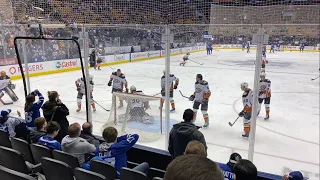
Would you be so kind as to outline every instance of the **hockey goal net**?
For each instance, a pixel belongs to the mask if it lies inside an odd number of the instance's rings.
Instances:
[[[160,97],[143,95],[142,93],[136,94],[127,93],[113,92],[112,103],[109,117],[103,128],[110,126],[114,127],[119,131],[119,135],[128,134],[139,134],[139,141],[147,142],[154,141],[159,139],[162,133],[162,110],[160,107],[161,99]]]

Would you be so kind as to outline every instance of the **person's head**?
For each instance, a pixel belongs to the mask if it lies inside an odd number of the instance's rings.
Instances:
[[[203,157],[207,157],[207,155],[205,147],[202,143],[196,140],[193,140],[188,143],[184,154],[193,154],[198,155]]]
[[[203,80],[203,76],[201,74],[197,74],[196,76],[196,80],[197,82],[201,82]]]
[[[135,86],[133,84],[130,88],[130,92],[132,93],[136,93],[136,91],[137,91]]]
[[[246,82],[242,82],[244,83],[241,83],[240,87],[242,91],[247,91],[248,87],[248,83]]]
[[[257,178],[257,169],[255,165],[250,161],[245,159],[241,159],[234,165],[234,169],[235,179],[238,180],[256,180]]]
[[[207,158],[192,154],[186,154],[188,155],[183,155],[176,158],[168,165],[164,178],[166,180],[224,180],[223,174],[222,173],[218,165],[214,162]]]
[[[118,134],[117,130],[113,127],[106,127],[103,132],[102,135],[104,139],[107,143],[116,143]]]
[[[30,104],[28,103],[34,103],[35,101],[35,95],[34,94],[30,94],[26,96],[26,103]]]
[[[92,132],[92,127],[93,129],[92,123],[88,122],[86,122],[82,125],[82,129],[83,133],[87,134],[91,134]]]
[[[121,70],[119,69],[118,68],[116,74],[117,72],[117,76],[119,76],[121,74]]]
[[[260,78],[263,82],[265,80],[266,76],[266,74],[265,73],[261,73],[260,76]]]
[[[187,109],[184,111],[183,118],[185,122],[193,122],[194,116],[194,111],[191,109]]]
[[[53,138],[57,136],[60,129],[60,125],[56,122],[52,121],[48,123],[46,129],[47,134],[52,137],[53,137]]]
[[[1,71],[0,76],[2,77],[6,77],[6,72],[5,71]]]
[[[48,97],[49,101],[57,101],[59,98],[59,94],[55,91],[48,91]]]
[[[11,114],[11,109],[7,109],[5,110],[1,110],[0,115],[0,124],[2,124],[4,123],[8,120],[9,116],[10,112]]]
[[[44,131],[46,129],[47,123],[45,118],[43,117],[39,117],[35,119],[34,123],[37,130],[41,130]]]
[[[229,162],[227,164],[233,167],[240,159],[242,159],[241,155],[237,153],[233,153],[230,155]]]
[[[68,127],[68,131],[69,137],[74,138],[79,137],[81,133],[81,127],[79,123],[74,123],[72,124]]]
[[[300,171],[293,171],[291,172],[287,175],[285,175],[281,178],[284,180],[305,180],[309,178],[304,178],[304,177]]]

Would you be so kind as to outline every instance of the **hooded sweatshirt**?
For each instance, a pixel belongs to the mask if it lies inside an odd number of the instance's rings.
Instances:
[[[172,157],[173,158],[177,158],[176,157],[184,154],[186,147],[189,142],[193,140],[197,140],[201,142],[205,147],[207,150],[207,147],[206,142],[202,133],[198,130],[200,127],[194,125],[193,123],[189,122],[182,122],[174,125],[170,132],[169,141],[169,145],[168,149]]]
[[[78,158],[78,160],[81,167],[84,162],[85,164],[85,154],[91,153],[95,152],[96,148],[93,144],[88,143],[85,139],[78,137],[72,138],[67,135],[62,140],[61,146],[63,151],[71,154]]]

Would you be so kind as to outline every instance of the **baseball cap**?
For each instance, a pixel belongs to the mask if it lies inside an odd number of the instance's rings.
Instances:
[[[6,117],[11,113],[11,109],[6,109],[8,110],[1,110],[0,115],[2,117]]]
[[[289,173],[289,180],[305,180],[308,178],[304,178],[301,172],[299,171],[291,171],[293,172]]]

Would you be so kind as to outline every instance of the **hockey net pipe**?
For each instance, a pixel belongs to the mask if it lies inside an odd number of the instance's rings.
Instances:
[[[149,142],[158,140],[162,133],[162,116],[161,99],[160,97],[128,93],[114,92],[112,99],[112,103],[109,117],[107,121],[103,126],[103,129],[109,126],[115,127],[118,131],[119,135],[128,134],[139,134],[139,141],[145,142]],[[121,101],[123,102],[123,106],[119,107]]]

